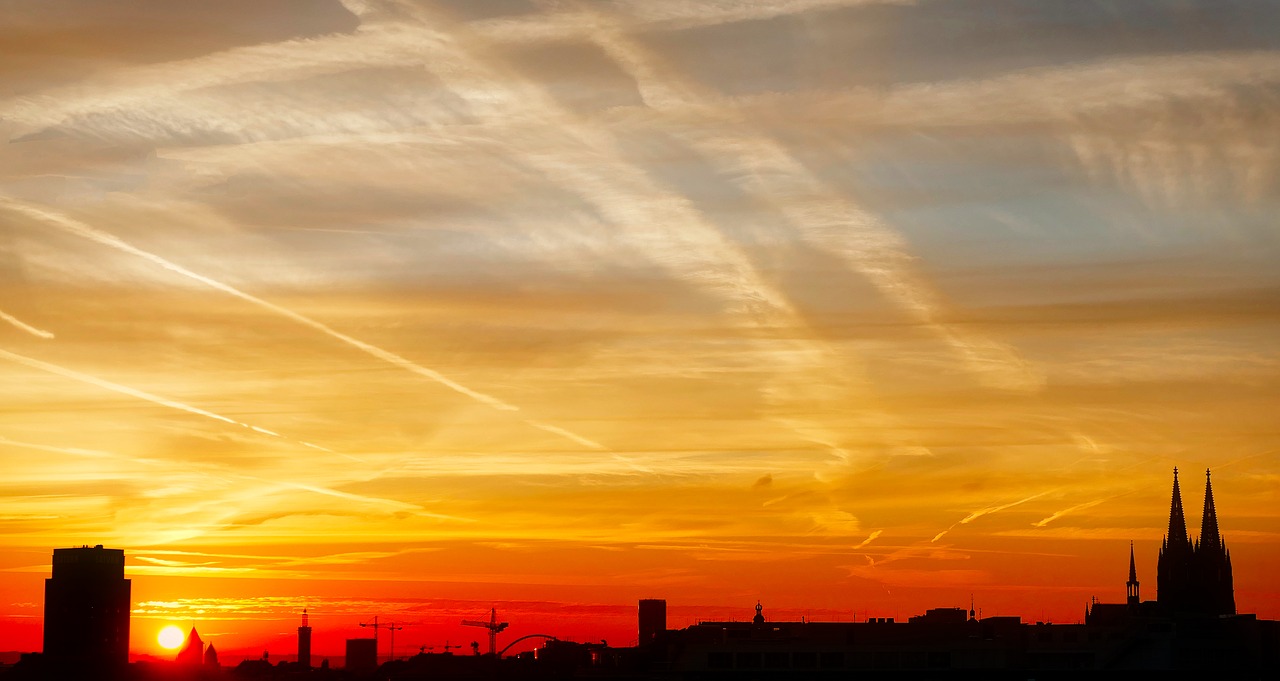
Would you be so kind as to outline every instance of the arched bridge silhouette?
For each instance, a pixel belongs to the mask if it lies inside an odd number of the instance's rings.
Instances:
[[[557,637],[551,635],[534,633],[536,634],[530,634],[517,638],[509,643],[497,653],[497,657],[501,657],[506,654],[507,651],[517,644],[528,639],[537,638],[543,638],[552,641],[558,641]]]

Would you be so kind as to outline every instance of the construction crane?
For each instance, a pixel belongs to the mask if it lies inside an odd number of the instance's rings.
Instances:
[[[378,646],[377,642],[378,636],[378,630],[384,625],[380,625],[378,621],[378,616],[374,616],[372,623],[360,623],[359,626],[363,628],[368,627],[372,628],[374,630],[375,650],[375,663],[377,658],[377,652]]]
[[[489,647],[489,654],[493,656],[497,655],[496,646],[496,635],[509,626],[507,622],[498,622],[496,616],[496,608],[491,610],[491,617],[489,621],[463,620],[462,624],[468,626],[474,626],[488,629]]]
[[[395,659],[394,654],[394,636],[396,631],[403,630],[403,626],[397,626],[395,622],[389,623],[379,623],[379,619],[376,615],[371,623],[360,623],[360,627],[368,627],[374,629],[375,649],[375,656],[376,656],[378,633],[378,629],[385,629],[391,632],[390,647],[390,659]]]
[[[391,633],[390,642],[390,649],[389,654],[391,660],[395,660],[394,649],[394,637],[396,631],[403,630],[404,626],[397,626],[394,622],[383,626],[385,626]]]
[[[463,648],[462,644],[454,645],[449,642],[447,639],[446,642],[442,647],[445,654],[451,654],[450,651]],[[419,648],[421,652],[434,651],[435,645],[421,645]]]

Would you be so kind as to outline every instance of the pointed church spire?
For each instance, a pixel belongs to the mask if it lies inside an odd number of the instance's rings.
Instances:
[[[1137,606],[1140,602],[1139,584],[1136,573],[1136,566],[1134,554],[1133,542],[1131,541],[1130,563],[1128,580],[1126,584],[1127,588],[1127,603],[1131,606]]]
[[[1206,487],[1201,531],[1199,542],[1202,549],[1218,548],[1222,545],[1210,479],[1210,471],[1206,468]]]
[[[1206,484],[1201,533],[1194,557],[1194,571],[1198,596],[1197,604],[1201,612],[1211,615],[1226,615],[1235,614],[1235,606],[1231,562],[1220,533],[1211,483],[1210,472],[1206,469]]]
[[[176,657],[178,663],[198,666],[202,664],[204,660],[204,645],[200,636],[193,625],[184,645],[180,650]]]
[[[1179,482],[1177,468],[1174,467],[1174,481],[1172,493],[1167,540],[1168,545],[1181,544],[1189,544]]]
[[[1188,538],[1177,471],[1175,466],[1170,510],[1168,532],[1162,544],[1157,561],[1157,588],[1156,599],[1161,610],[1167,613],[1180,613],[1192,608],[1195,597],[1193,569],[1194,549]]]

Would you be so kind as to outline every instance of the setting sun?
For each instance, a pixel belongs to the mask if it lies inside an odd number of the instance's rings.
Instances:
[[[159,632],[157,639],[159,643],[163,648],[170,649],[176,649],[181,646],[184,641],[185,637],[181,629],[173,625],[168,625]]]

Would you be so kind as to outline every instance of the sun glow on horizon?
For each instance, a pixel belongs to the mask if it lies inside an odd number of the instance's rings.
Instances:
[[[174,625],[169,625],[160,630],[157,637],[157,640],[160,646],[166,649],[173,650],[178,648],[184,643],[185,636],[181,629]]]

